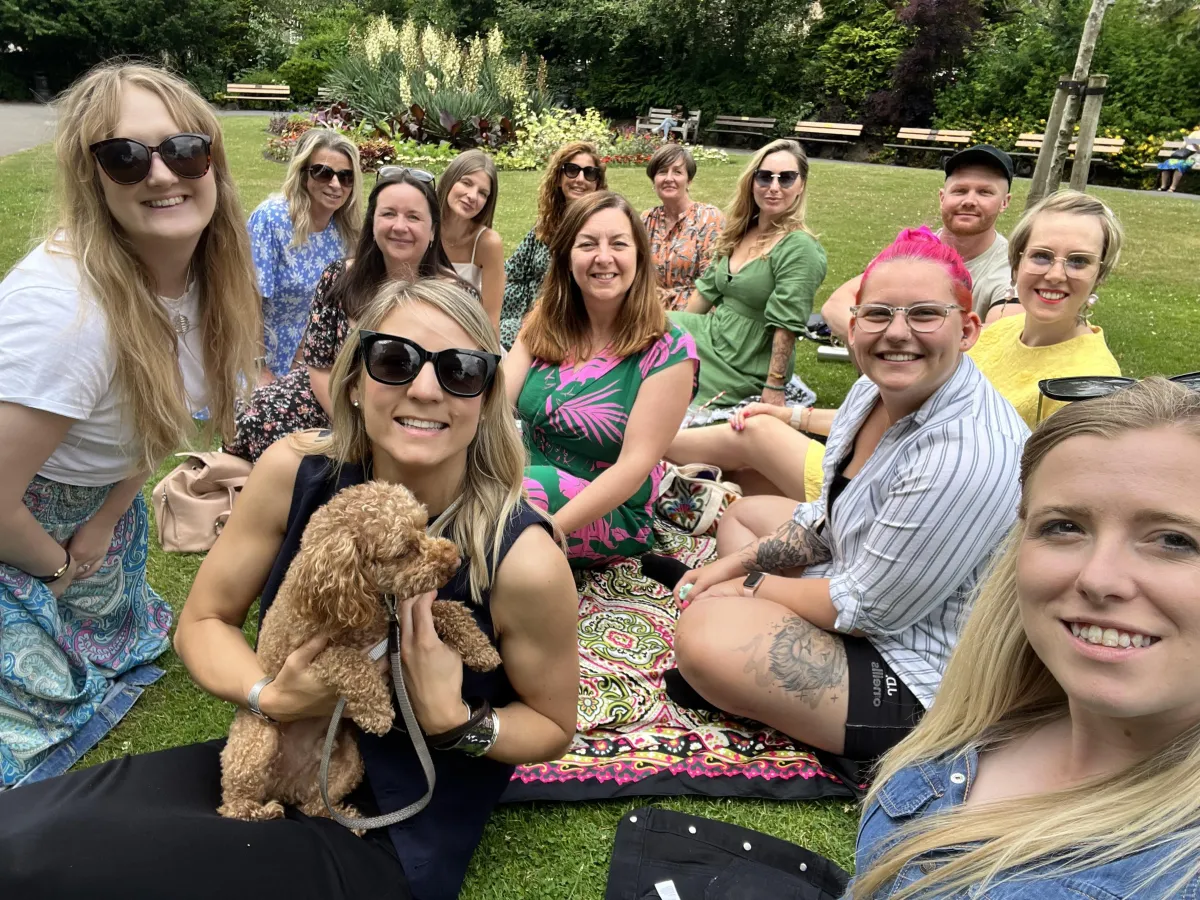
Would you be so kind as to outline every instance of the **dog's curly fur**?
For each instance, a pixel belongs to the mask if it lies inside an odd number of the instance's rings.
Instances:
[[[330,644],[314,659],[310,671],[347,699],[346,716],[366,732],[387,734],[394,720],[390,681],[365,654],[387,635],[389,618],[381,595],[405,598],[439,588],[451,578],[459,565],[458,551],[450,541],[425,535],[427,512],[405,487],[376,481],[346,488],[313,514],[303,534],[301,545],[263,622],[256,653],[265,672],[277,675],[290,653],[315,636],[329,636]],[[235,717],[222,758],[222,815],[251,821],[283,817],[283,803],[291,803],[310,816],[328,816],[318,788],[319,762],[328,721],[310,718],[275,726],[242,710]],[[498,653],[462,603],[438,600],[432,611],[439,638],[460,652],[467,666],[479,671],[492,671],[501,663]],[[357,811],[340,801],[360,783],[364,769],[354,736],[343,723],[330,760],[329,800],[344,816],[357,817]]]

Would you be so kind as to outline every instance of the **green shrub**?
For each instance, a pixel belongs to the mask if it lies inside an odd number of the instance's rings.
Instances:
[[[282,81],[290,86],[292,101],[296,103],[309,104],[315,101],[318,89],[322,86],[330,70],[330,63],[305,55],[294,55],[279,66],[278,75]]]

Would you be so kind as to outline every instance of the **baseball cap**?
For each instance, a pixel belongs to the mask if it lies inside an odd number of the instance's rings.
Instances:
[[[997,171],[1004,175],[1010,187],[1014,176],[1014,170],[1012,160],[1009,154],[995,146],[984,144],[967,148],[950,156],[944,163],[944,171],[947,177],[960,167],[971,165],[983,166]]]

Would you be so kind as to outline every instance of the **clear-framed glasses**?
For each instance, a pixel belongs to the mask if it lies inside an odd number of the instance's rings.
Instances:
[[[1021,255],[1024,269],[1031,274],[1041,275],[1050,271],[1057,262],[1061,262],[1067,278],[1078,279],[1088,278],[1100,264],[1100,257],[1090,253],[1078,252],[1069,254],[1065,257],[1057,256],[1051,249],[1035,247],[1025,250]]]
[[[895,315],[900,314],[905,317],[909,328],[916,333],[932,333],[940,328],[950,313],[954,311],[963,312],[961,305],[930,302],[920,302],[909,306],[895,306],[873,303],[864,304],[851,308],[852,315],[858,324],[859,329],[868,333],[877,333],[885,331],[891,324]]]
[[[1039,395],[1036,422],[1042,421],[1042,408],[1043,398],[1064,402],[1075,402],[1103,397],[1132,386],[1137,383],[1137,379],[1120,376],[1076,376],[1045,379],[1038,381]],[[1194,391],[1200,391],[1200,371],[1171,376],[1168,380],[1179,383]]]

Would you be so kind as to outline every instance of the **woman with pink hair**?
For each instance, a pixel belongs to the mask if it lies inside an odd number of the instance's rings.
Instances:
[[[825,486],[818,497],[802,504],[781,496],[750,497],[734,503],[720,520],[717,561],[697,570],[673,571],[666,557],[644,557],[646,573],[673,587],[682,608],[674,643],[679,669],[667,676],[668,693],[682,705],[708,707],[760,721],[813,746],[860,761],[870,761],[899,741],[930,706],[967,611],[970,592],[1015,517],[1020,454],[1029,430],[1016,412],[965,355],[979,337],[980,320],[972,311],[970,277],[957,253],[924,229],[906,230],[866,268],[851,323],[850,343],[863,376],[851,389],[833,424],[824,461]]]
[[[681,430],[668,448],[667,459],[679,464],[704,463],[719,466],[749,495],[781,495],[800,501],[817,499],[822,489],[825,445],[817,436],[828,436],[837,410],[778,406],[754,402],[738,412],[729,423]],[[971,276],[956,250],[941,242],[927,226],[906,229],[869,264],[867,271],[891,259],[925,260],[940,266],[949,279],[956,301],[971,311]]]

